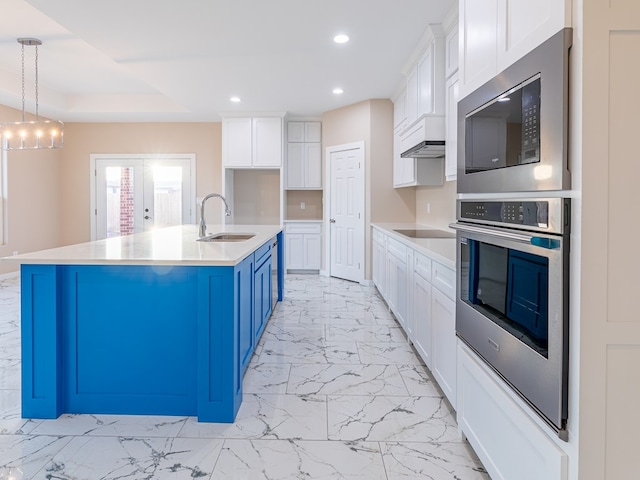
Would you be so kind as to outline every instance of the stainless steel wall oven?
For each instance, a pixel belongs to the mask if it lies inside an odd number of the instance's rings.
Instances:
[[[562,438],[566,440],[566,423],[568,415],[568,276],[570,220],[570,200],[561,198],[516,198],[512,199],[457,200],[457,223],[451,226],[457,230],[457,300],[456,327],[457,335],[498,373]]]

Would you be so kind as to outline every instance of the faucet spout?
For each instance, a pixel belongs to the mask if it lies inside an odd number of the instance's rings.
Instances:
[[[204,211],[206,201],[210,198],[215,197],[219,197],[224,204],[225,208],[225,216],[231,216],[231,210],[230,210],[226,200],[223,196],[217,193],[213,193],[206,195],[203,199],[201,203],[200,217],[199,232],[200,239],[206,235],[206,225]]]

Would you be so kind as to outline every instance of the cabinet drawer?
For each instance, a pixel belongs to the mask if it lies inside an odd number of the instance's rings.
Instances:
[[[406,254],[407,250],[406,246],[399,242],[391,238],[388,238],[387,249],[390,254],[398,258],[402,262],[406,263]]]
[[[265,260],[270,256],[271,250],[271,246],[272,242],[269,241],[260,247],[255,251],[254,256],[255,268],[258,269]]]
[[[322,223],[285,223],[285,233],[292,234],[321,234],[322,230]]]
[[[425,280],[429,282],[431,281],[432,266],[432,262],[429,258],[422,254],[415,251],[414,256],[414,264],[413,268],[415,273]]]
[[[376,229],[373,229],[373,236],[372,234],[373,241],[378,243],[383,244],[386,236],[383,233]]]
[[[432,266],[431,279],[432,285],[438,289],[448,297],[455,300],[455,272],[447,267],[433,261]]]

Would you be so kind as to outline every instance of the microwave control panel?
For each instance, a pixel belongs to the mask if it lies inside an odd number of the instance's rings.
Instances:
[[[548,226],[549,214],[549,204],[545,201],[462,201],[460,205],[460,220],[482,221],[500,224],[507,224],[523,226],[544,227]]]
[[[540,79],[537,80],[522,87],[522,130],[521,139],[522,159],[521,163],[532,163],[540,161]]]

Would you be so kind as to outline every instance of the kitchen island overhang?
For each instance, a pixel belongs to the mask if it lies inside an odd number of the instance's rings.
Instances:
[[[204,422],[230,422],[234,420],[242,399],[242,376],[271,312],[271,288],[278,288],[278,298],[282,301],[284,277],[281,226],[210,226],[209,232],[252,232],[256,236],[242,242],[215,243],[197,242],[198,230],[194,224],[155,231],[26,254],[5,259],[21,263],[22,357],[22,416],[26,418],[55,418],[64,413],[140,414],[194,416]],[[271,265],[271,252],[276,237],[278,265]],[[277,280],[270,274],[277,269]]]

